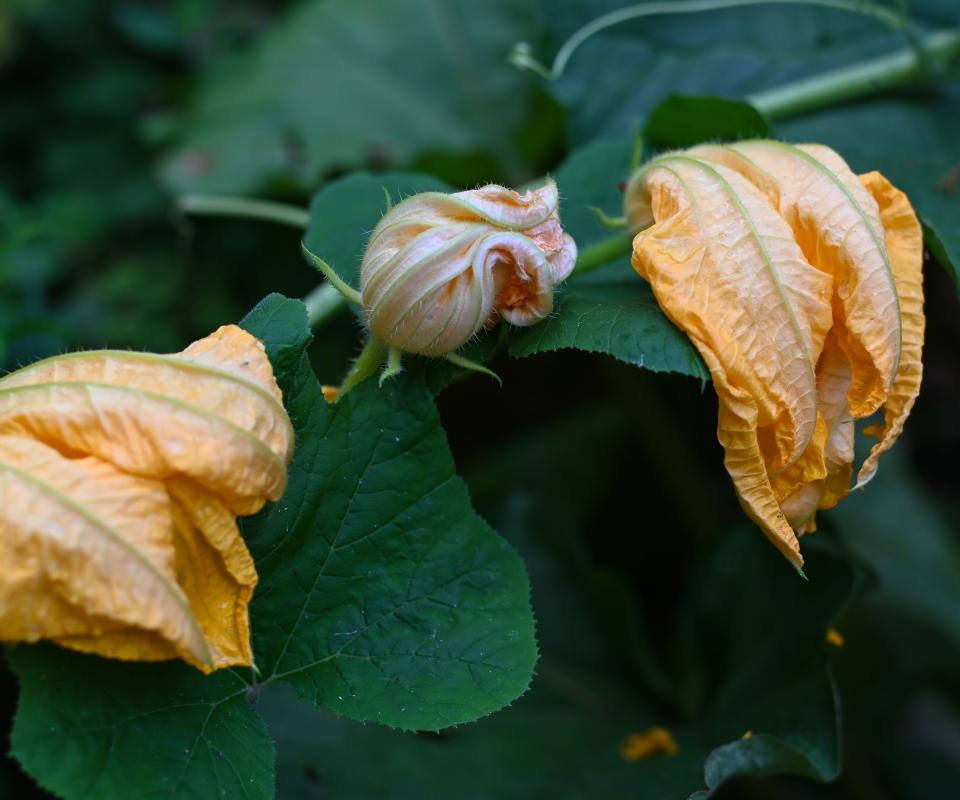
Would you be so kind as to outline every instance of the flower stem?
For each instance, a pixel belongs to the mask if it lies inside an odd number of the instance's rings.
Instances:
[[[305,230],[309,222],[309,210],[291,205],[234,196],[187,194],[178,198],[177,206],[183,213],[245,218],[278,223]],[[345,297],[334,283],[322,283],[302,299],[307,308],[309,326],[314,329],[344,306]],[[320,260],[307,251],[307,255],[315,265]]]
[[[574,270],[574,274],[585,274],[609,263],[631,252],[633,236],[630,232],[624,232],[606,238],[580,251],[577,260]]]
[[[329,283],[322,283],[302,299],[307,308],[308,323],[311,328],[315,328],[345,306],[344,298],[336,287]]]
[[[342,397],[353,388],[376,373],[381,367],[384,361],[385,351],[383,347],[374,337],[370,335],[363,349],[339,388],[339,394],[338,399]]]
[[[361,295],[358,291],[345,282],[329,264],[308,249],[305,243],[301,243],[301,250],[304,255],[327,279],[332,286],[342,295],[344,299],[357,305],[362,305]]]
[[[746,100],[771,120],[783,119],[854,98],[903,85],[924,77],[929,66],[942,66],[960,57],[960,30],[943,30],[919,39],[917,48],[909,47],[875,58],[790,83],[749,96]]]
[[[305,230],[309,222],[309,213],[306,209],[286,204],[240,197],[192,194],[187,194],[178,198],[177,204],[179,209],[185,213],[205,215],[240,217],[280,223]]]

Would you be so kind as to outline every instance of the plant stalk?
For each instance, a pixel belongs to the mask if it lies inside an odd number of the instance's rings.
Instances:
[[[344,299],[357,305],[362,305],[361,294],[340,277],[332,266],[311,251],[310,251],[305,242],[301,242],[301,250],[303,254],[327,279],[329,283],[341,294]]]
[[[178,198],[178,208],[184,212],[191,214],[247,218],[284,224],[305,230],[309,222],[309,212],[305,209],[287,204],[241,197],[192,194],[187,194]]]
[[[627,231],[605,238],[579,252],[573,273],[578,275],[587,273],[605,265],[631,252],[632,247],[633,235]]]
[[[891,53],[750,95],[747,100],[769,119],[776,120],[788,118],[851,99],[905,85],[925,77],[928,66],[943,66],[960,57],[960,29],[938,31],[918,40],[919,49],[910,47],[901,49]]]
[[[344,298],[336,287],[330,283],[322,283],[304,297],[303,301],[307,309],[309,328],[315,328],[339,311],[345,307]]]
[[[338,399],[342,397],[353,388],[376,373],[382,367],[385,356],[385,348],[371,335],[365,344],[363,349],[339,388],[339,395]]]

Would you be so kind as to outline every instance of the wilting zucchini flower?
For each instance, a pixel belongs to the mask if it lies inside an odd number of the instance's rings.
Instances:
[[[558,213],[559,198],[556,184],[550,179],[542,188],[522,194],[496,184],[453,194],[430,192],[414,195],[389,210],[374,229],[361,265],[361,300],[373,337],[394,350],[438,357],[456,351],[482,329],[496,324],[501,318],[516,326],[530,326],[545,318],[552,310],[554,288],[572,272],[576,258],[576,244],[561,228]]]
[[[0,641],[50,640],[74,649],[127,660],[182,659],[204,671],[252,662],[247,608],[258,577],[253,562],[239,531],[236,516],[251,514],[282,495],[293,444],[292,429],[263,344],[237,326],[226,326],[174,356],[111,350],[75,353],[38,362],[0,379],[0,623]]]
[[[851,489],[854,457],[854,421],[883,410],[883,422],[864,430],[880,439],[859,470],[857,487],[865,485],[876,473],[878,458],[895,443],[919,393],[924,330],[921,227],[906,196],[876,171],[857,177],[838,154],[823,145],[792,145],[774,141],[751,141],[728,145],[709,145],[661,155],[642,167],[629,181],[624,206],[629,221],[640,230],[634,241],[633,267],[647,280],[666,315],[688,335],[708,365],[719,400],[718,438],[725,450],[725,462],[746,511],[797,568],[803,564],[797,536],[815,529],[815,511],[835,506]]]

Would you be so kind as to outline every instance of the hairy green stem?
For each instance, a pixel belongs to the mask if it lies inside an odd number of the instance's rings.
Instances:
[[[234,196],[187,194],[178,198],[177,205],[183,213],[244,218],[283,224],[303,230],[307,228],[309,221],[309,210],[291,205]],[[323,283],[302,299],[307,308],[309,327],[317,327],[344,307],[344,297],[334,283]],[[306,251],[314,264],[320,260]]]
[[[187,194],[178,198],[178,208],[185,213],[219,216],[239,217],[279,223],[302,229],[306,228],[309,222],[309,212],[305,209],[295,206],[269,201],[250,199],[241,197],[192,194]]]
[[[573,274],[582,274],[592,271],[613,261],[631,252],[633,236],[630,232],[623,232],[603,239],[579,252]]]
[[[305,256],[327,279],[332,286],[341,294],[344,299],[361,306],[361,296],[359,292],[344,281],[328,263],[312,252],[308,249],[305,243],[301,243],[301,251]]]
[[[329,283],[322,283],[302,299],[307,309],[308,323],[311,328],[317,327],[336,313],[345,307],[344,299],[337,288]]]
[[[919,49],[911,47],[754,94],[746,99],[770,120],[783,119],[844,101],[904,85],[923,78],[931,67],[941,68],[952,61],[960,58],[960,29],[939,31],[918,40]]]
[[[356,386],[379,371],[384,362],[385,352],[383,345],[370,335],[363,349],[339,388],[339,394],[340,398]]]
[[[697,13],[758,5],[812,5],[863,14],[872,17],[894,29],[905,30],[905,25],[902,16],[888,8],[876,5],[870,0],[664,0],[628,6],[608,13],[596,18],[579,29],[562,45],[549,68],[533,57],[530,45],[522,41],[516,44],[509,58],[510,62],[519,68],[532,70],[548,80],[555,80],[561,76],[574,52],[587,40],[601,31],[627,21],[649,16]]]

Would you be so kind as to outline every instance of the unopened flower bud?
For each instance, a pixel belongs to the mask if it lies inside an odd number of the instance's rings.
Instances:
[[[456,351],[481,329],[495,324],[501,317],[515,326],[530,326],[545,318],[552,311],[554,287],[571,273],[576,259],[576,244],[559,226],[557,185],[550,179],[543,188],[523,194],[495,185],[453,194],[431,192],[414,195],[388,211],[372,233],[361,267],[361,298],[373,336],[393,349],[436,357]]]

